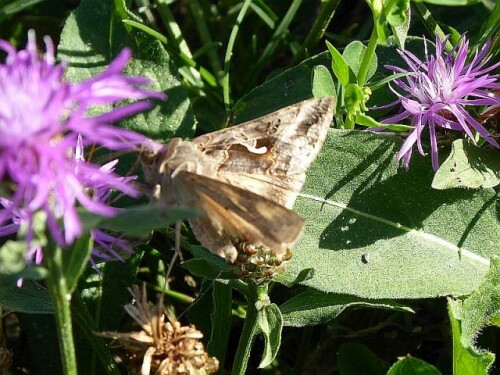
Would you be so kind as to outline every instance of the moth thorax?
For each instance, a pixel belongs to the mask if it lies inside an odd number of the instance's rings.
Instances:
[[[283,272],[284,263],[293,257],[291,250],[287,248],[284,254],[278,254],[270,248],[260,244],[252,243],[237,237],[232,237],[231,242],[236,249],[238,254],[234,264],[236,273],[242,276],[256,279],[269,278],[273,277],[277,273]]]

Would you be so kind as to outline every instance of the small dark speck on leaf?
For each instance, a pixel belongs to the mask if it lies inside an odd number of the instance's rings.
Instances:
[[[363,254],[361,257],[361,259],[362,263],[366,264],[370,261],[369,260],[368,254]]]

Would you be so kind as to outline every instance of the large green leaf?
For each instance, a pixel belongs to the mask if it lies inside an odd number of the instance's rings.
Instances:
[[[167,93],[169,99],[147,113],[134,116],[132,120],[125,121],[124,125],[129,128],[140,132],[156,140],[169,140],[174,134],[185,137],[193,135],[194,118],[187,95],[177,76],[177,69],[160,42],[140,31],[135,35],[127,31],[121,20],[121,15],[114,13],[113,1],[87,0],[82,0],[77,10],[67,18],[61,37],[61,41],[58,47],[58,57],[70,64],[65,77],[72,81],[79,81],[90,78],[103,71],[109,63],[123,47],[128,46],[133,49],[133,56],[124,74],[146,76],[152,80],[151,88]]]
[[[430,189],[433,175],[430,160],[417,155],[413,156],[411,169],[407,172],[399,168],[394,159],[403,141],[398,137],[355,131],[347,132],[331,131],[317,160],[310,168],[305,186],[294,209],[306,219],[306,230],[294,250],[294,255],[284,276],[290,282],[303,268],[315,269],[315,276],[303,283],[321,291],[375,299],[396,298],[422,298],[453,294],[462,295],[471,293],[479,284],[489,267],[489,257],[499,253],[500,229],[495,206],[497,199],[493,190],[485,189],[479,192],[455,189],[444,191]],[[330,66],[329,53],[321,53],[280,74],[252,91],[234,106],[237,123],[248,120],[312,96],[312,72],[316,65]],[[395,43],[377,48],[379,65],[401,65],[401,60],[396,52]],[[423,40],[408,37],[405,47],[420,56]],[[375,92],[369,105],[389,102],[381,88]],[[382,79],[388,72],[376,72],[374,80]]]
[[[418,156],[413,157],[411,169],[407,172],[399,168],[394,158],[402,143],[399,138],[365,132],[331,130],[321,153],[308,172],[306,182],[294,209],[306,219],[306,230],[294,250],[294,255],[287,269],[287,277],[294,278],[303,268],[315,268],[315,276],[303,283],[324,292],[354,295],[367,298],[421,298],[445,295],[465,295],[475,290],[489,268],[489,257],[499,254],[500,227],[496,210],[497,198],[493,190],[487,189],[478,192],[458,189],[439,191],[430,188],[433,175],[429,160]]]

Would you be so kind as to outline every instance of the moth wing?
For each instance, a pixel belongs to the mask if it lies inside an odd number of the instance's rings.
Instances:
[[[199,217],[190,220],[190,224],[195,235],[202,245],[214,253],[233,263],[238,253],[231,241],[232,237],[254,244],[263,245],[273,250],[276,254],[281,255],[298,240],[304,225],[303,219],[292,211],[278,204],[259,195],[239,187],[204,176],[181,170],[175,177],[179,192],[179,205],[194,205],[198,211]]]
[[[309,99],[248,122],[195,138],[192,142],[209,158],[218,165],[217,172],[214,178],[251,191],[286,207],[291,208],[305,180],[305,172],[319,152],[328,132],[334,103],[331,97]]]

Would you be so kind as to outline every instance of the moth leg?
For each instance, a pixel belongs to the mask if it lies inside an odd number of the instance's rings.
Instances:
[[[179,257],[182,263],[184,261],[181,250],[181,245],[180,241],[181,235],[181,223],[180,221],[176,221],[175,228],[175,243],[174,254],[168,267],[167,272],[165,278],[165,282],[164,289],[166,289],[166,283],[170,276],[177,257]]]
[[[179,257],[181,262],[184,262],[181,249],[181,221],[177,221],[175,227],[175,252]]]

